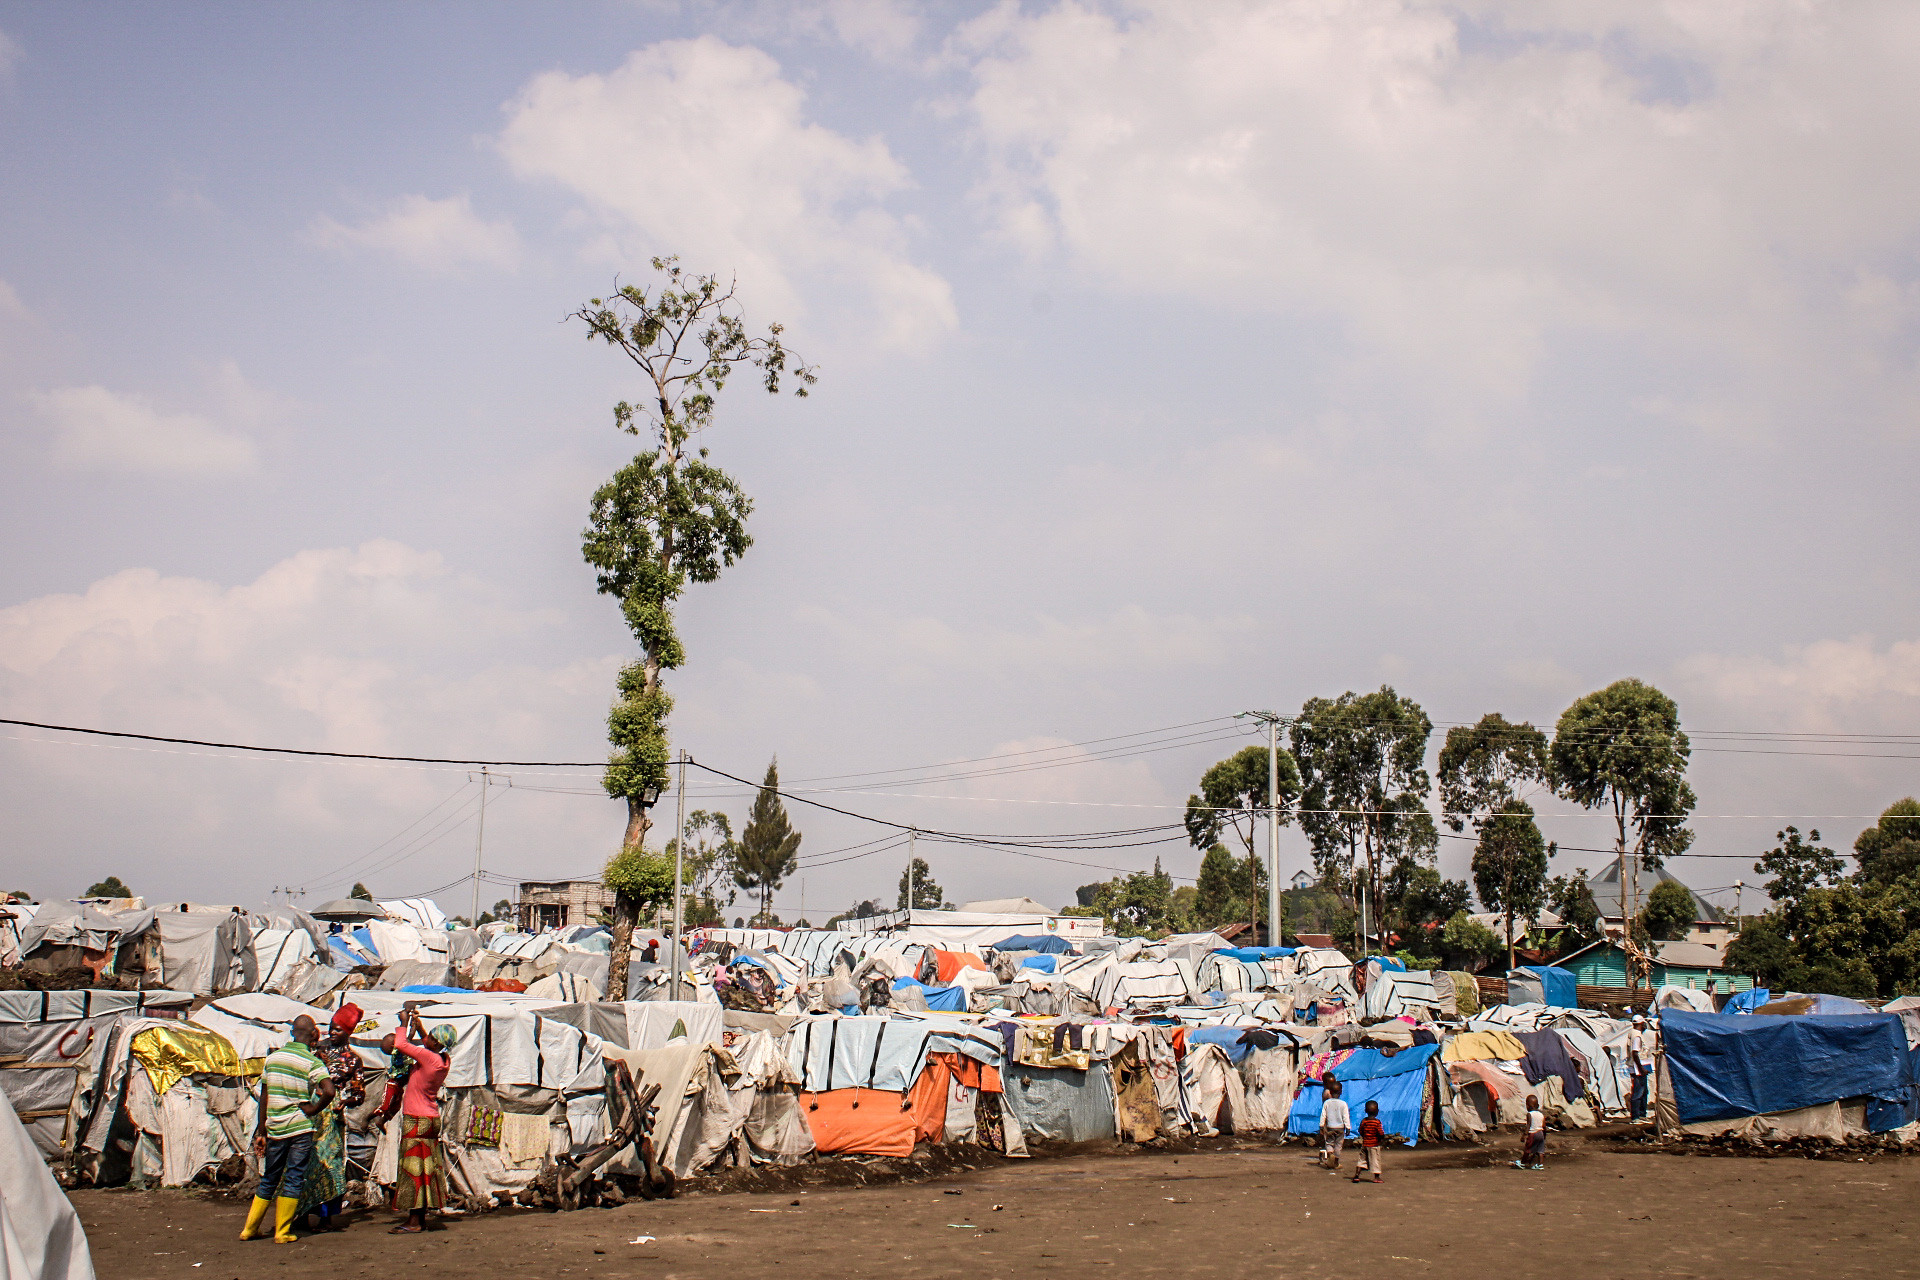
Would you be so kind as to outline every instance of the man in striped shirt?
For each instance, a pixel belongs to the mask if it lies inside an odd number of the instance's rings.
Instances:
[[[313,1019],[303,1014],[292,1023],[292,1040],[266,1057],[259,1095],[259,1111],[252,1150],[262,1165],[262,1177],[240,1238],[253,1239],[271,1206],[276,1208],[276,1243],[294,1243],[292,1228],[314,1142],[314,1117],[327,1107],[335,1092],[330,1072],[313,1051],[320,1035]]]

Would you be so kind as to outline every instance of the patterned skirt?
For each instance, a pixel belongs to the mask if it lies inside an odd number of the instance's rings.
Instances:
[[[393,1209],[400,1211],[438,1209],[446,1205],[445,1162],[439,1138],[440,1118],[406,1116],[404,1120],[398,1155],[398,1177],[393,1196]]]
[[[314,1148],[307,1167],[303,1191],[296,1212],[301,1216],[318,1211],[324,1206],[344,1195],[346,1187],[344,1118],[338,1108],[328,1107],[314,1121]]]

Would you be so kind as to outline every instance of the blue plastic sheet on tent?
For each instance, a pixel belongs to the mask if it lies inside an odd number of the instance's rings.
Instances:
[[[1269,959],[1289,957],[1296,953],[1297,948],[1287,947],[1237,947],[1217,949],[1211,954],[1221,955],[1240,961],[1255,963]]]
[[[1367,961],[1379,963],[1384,969],[1401,972],[1406,972],[1406,966],[1396,958],[1382,955],[1367,956]]]
[[[1811,1002],[1810,1014],[1823,1016],[1868,1014],[1874,1012],[1871,1007],[1861,1002],[1850,998],[1821,993],[1808,996]],[[1787,999],[1796,997],[1784,994],[1777,999]]]
[[[1733,995],[1721,1011],[1727,1014],[1750,1014],[1759,1006],[1769,1002],[1771,997],[1769,989],[1756,987]]]
[[[1001,951],[1013,951],[1030,950],[1052,955],[1071,954],[1073,946],[1064,939],[1054,935],[1012,935],[993,945],[993,949]]]
[[[925,986],[909,976],[895,979],[892,990],[898,991],[911,987],[920,989],[929,1011],[954,1012],[967,1012],[967,990],[959,985],[939,986]]]
[[[1555,966],[1521,966],[1519,970],[1540,979],[1543,987],[1543,1002],[1546,1006],[1571,1009],[1578,1008],[1577,981],[1574,972]]]
[[[1439,1050],[1439,1045],[1425,1045],[1399,1051],[1390,1058],[1372,1049],[1361,1049],[1334,1069],[1333,1076],[1342,1082],[1342,1097],[1348,1104],[1351,1121],[1348,1137],[1355,1137],[1368,1100],[1379,1102],[1379,1118],[1387,1134],[1402,1138],[1408,1146],[1417,1145],[1428,1064]],[[1297,1135],[1317,1136],[1324,1088],[1319,1080],[1304,1082],[1288,1118],[1287,1132]],[[1346,1076],[1348,1070],[1372,1070],[1389,1072],[1367,1078]]]
[[[1049,954],[1038,954],[1024,957],[1020,963],[1020,968],[1030,968],[1049,973],[1056,972],[1058,961],[1057,955]]]
[[[1662,1037],[1680,1122],[1689,1123],[1790,1110],[1861,1096],[1898,1101],[1911,1069],[1903,1023],[1896,1015],[1739,1016],[1668,1009],[1661,1014]]]
[[[1866,1124],[1870,1132],[1883,1132],[1920,1122],[1920,1047],[1908,1052],[1907,1083],[1891,1097],[1870,1097],[1866,1107]]]
[[[1215,1044],[1224,1050],[1232,1064],[1239,1065],[1251,1051],[1252,1046],[1240,1042],[1247,1028],[1235,1027],[1197,1027],[1188,1032],[1188,1043]]]
[[[406,985],[399,989],[404,993],[413,994],[456,994],[469,995],[474,994],[473,989],[452,986],[428,984]]]

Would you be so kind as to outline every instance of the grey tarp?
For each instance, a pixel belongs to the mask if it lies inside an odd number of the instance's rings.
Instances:
[[[212,912],[162,912],[155,918],[161,937],[163,981],[170,989],[190,992],[203,996],[253,990],[257,985],[257,962],[251,943],[251,927],[245,917],[232,911]]]
[[[1003,1070],[1003,1102],[1011,1108],[1026,1136],[1066,1142],[1112,1141],[1117,1134],[1110,1066],[1104,1062],[1095,1062],[1086,1072],[1065,1068],[1037,1068],[1010,1062]]]

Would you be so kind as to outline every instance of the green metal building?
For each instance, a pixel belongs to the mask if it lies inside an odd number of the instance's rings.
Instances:
[[[1693,941],[1654,942],[1655,958],[1651,978],[1653,986],[1670,985],[1704,990],[1710,987],[1722,995],[1752,989],[1752,977],[1728,971],[1724,966],[1723,949]],[[1619,987],[1628,985],[1625,953],[1617,940],[1601,940],[1554,963],[1575,973],[1578,984]]]

